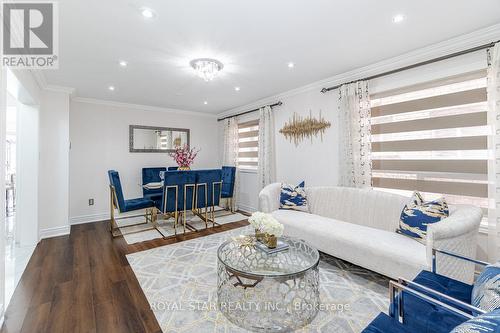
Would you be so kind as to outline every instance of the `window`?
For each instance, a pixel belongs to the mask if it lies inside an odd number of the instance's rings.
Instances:
[[[372,132],[373,170],[372,181],[375,189],[409,195],[414,190],[421,191],[428,198],[432,199],[442,195],[446,196],[448,202],[454,204],[472,204],[482,207],[486,216],[488,204],[488,160],[490,153],[486,142],[491,129],[487,125],[487,108],[486,73],[482,71],[437,82],[430,83],[395,92],[376,95],[372,96]]]
[[[238,124],[239,143],[238,154],[238,166],[243,169],[251,169],[256,170],[258,166],[258,147],[259,125],[259,120],[250,121]]]

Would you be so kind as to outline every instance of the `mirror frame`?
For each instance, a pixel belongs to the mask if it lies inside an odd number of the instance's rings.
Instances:
[[[187,144],[190,148],[190,129],[177,128],[161,127],[153,126],[133,125],[129,125],[129,152],[132,153],[169,153],[174,152],[174,149],[168,149],[164,150],[160,149],[134,149],[134,129],[145,129],[166,131],[170,131],[187,132]]]

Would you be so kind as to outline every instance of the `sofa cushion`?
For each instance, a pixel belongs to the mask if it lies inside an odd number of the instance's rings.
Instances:
[[[415,192],[410,201],[403,209],[400,218],[399,225],[397,232],[420,241],[425,241],[427,233],[427,227],[429,224],[436,223],[449,216],[449,208],[444,198],[438,199],[433,201],[425,202],[422,197],[418,192]]]
[[[486,311],[491,311],[500,308],[500,262],[495,264],[486,266],[474,284],[472,291],[472,305]]]
[[[303,239],[314,245],[319,250],[328,254],[393,278],[404,277],[410,279],[414,278],[421,270],[427,268],[426,259],[426,249],[424,245],[392,231],[385,231],[302,212],[286,210],[279,210],[272,213],[275,218],[285,226],[284,233],[286,235]]]
[[[307,199],[305,190],[304,189],[305,183],[303,180],[299,185],[295,186],[288,184],[281,184],[280,203],[280,209],[286,209],[304,211],[308,211]]]

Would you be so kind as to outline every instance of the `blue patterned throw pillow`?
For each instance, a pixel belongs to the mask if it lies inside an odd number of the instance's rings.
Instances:
[[[280,209],[286,209],[304,211],[308,212],[307,200],[305,191],[304,187],[306,186],[304,181],[299,184],[299,185],[295,186],[288,184],[282,184],[281,188],[280,201]]]
[[[454,328],[450,333],[500,333],[500,310],[496,310],[491,312],[475,317],[469,320]]]
[[[492,311],[500,308],[500,261],[495,264],[486,266],[474,284],[471,297],[472,305],[486,311]]]
[[[410,203],[406,204],[401,214],[398,228],[396,232],[413,238],[424,243],[427,233],[427,225],[438,222],[449,216],[449,209],[446,201],[442,198],[433,201],[425,202],[419,192],[415,192],[412,197]]]

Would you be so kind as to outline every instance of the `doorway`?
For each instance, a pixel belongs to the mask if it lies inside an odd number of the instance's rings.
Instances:
[[[5,297],[4,301],[7,306],[35,248],[38,241],[38,136],[38,108],[22,102],[29,101],[19,82],[12,72],[7,71],[5,101],[6,112],[5,131],[5,228],[4,232],[5,258]]]

